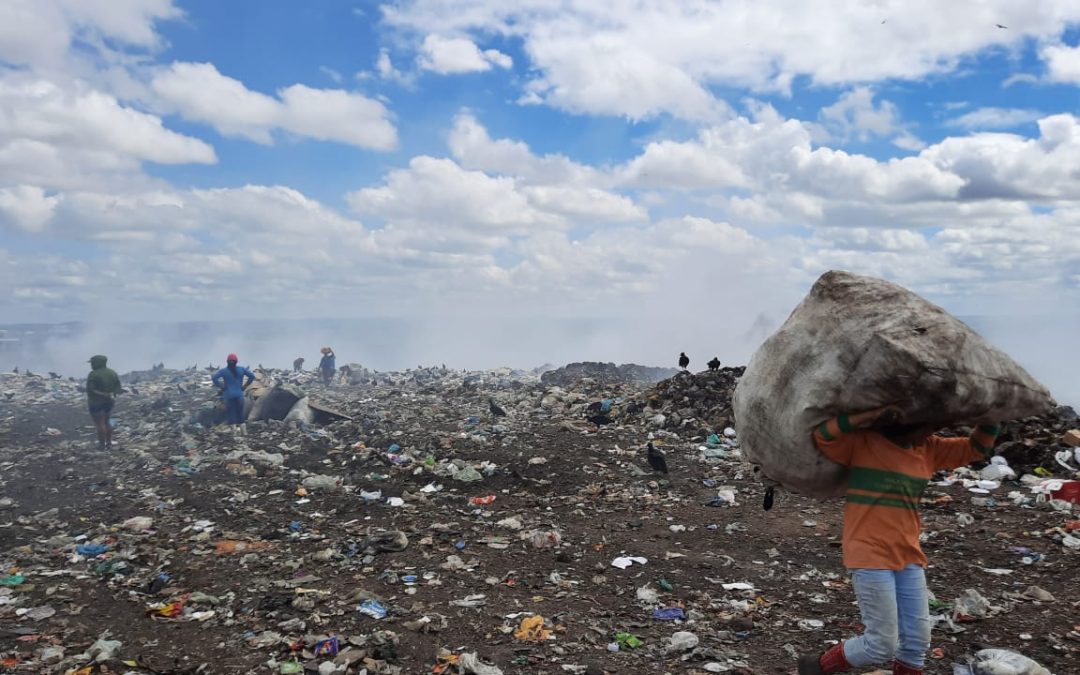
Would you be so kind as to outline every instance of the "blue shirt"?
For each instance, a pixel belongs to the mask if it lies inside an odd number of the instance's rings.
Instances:
[[[328,354],[323,356],[320,362],[320,370],[335,370],[336,363],[334,354]]]
[[[246,367],[237,366],[235,375],[226,367],[219,370],[212,377],[212,381],[214,385],[220,388],[225,388],[221,398],[228,400],[233,399],[243,398],[244,394],[243,388],[244,384],[243,379],[247,378],[247,385],[255,380],[255,374]]]

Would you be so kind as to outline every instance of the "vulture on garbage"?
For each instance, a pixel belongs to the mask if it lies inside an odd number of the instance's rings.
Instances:
[[[507,412],[495,403],[494,399],[489,397],[489,409],[491,413],[494,417],[503,417],[507,416]]]
[[[650,466],[654,471],[668,474],[668,469],[664,453],[655,447],[651,441],[647,443],[647,459]]]
[[[685,369],[688,367],[690,361],[685,352],[681,352],[678,360],[678,364],[680,368]]]

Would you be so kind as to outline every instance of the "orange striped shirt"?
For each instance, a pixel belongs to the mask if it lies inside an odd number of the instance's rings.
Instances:
[[[812,434],[816,445],[827,458],[849,468],[843,531],[843,558],[845,567],[852,569],[882,569],[899,570],[910,564],[927,565],[927,559],[920,546],[921,520],[919,514],[920,499],[934,473],[941,470],[949,470],[990,457],[998,432],[998,427],[979,426],[969,438],[946,438],[934,435],[916,447],[901,447],[875,431],[859,431],[851,429],[846,414],[821,424]]]

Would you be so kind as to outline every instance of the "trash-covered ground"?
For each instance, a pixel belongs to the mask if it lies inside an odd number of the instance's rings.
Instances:
[[[779,492],[773,509],[762,510],[764,488],[740,458],[729,400],[741,369],[676,375],[654,386],[637,369],[590,380],[578,369],[541,376],[508,370],[466,373],[440,368],[381,374],[354,368],[353,383],[322,387],[311,373],[265,372],[266,384],[286,383],[331,417],[249,422],[243,430],[199,424],[214,407],[208,372],[157,370],[124,376],[126,390],[115,410],[117,449],[98,451],[78,381],[24,374],[0,376],[0,669],[18,673],[690,673],[793,673],[796,653],[820,650],[859,631],[857,607],[840,559],[841,501],[818,502]],[[924,517],[936,627],[928,673],[945,674],[985,646],[1023,653],[1057,675],[1080,672],[1080,507],[1044,493],[1077,471],[1075,415],[1061,408],[1054,415],[1009,425],[1003,438],[1010,467],[996,465],[946,476],[926,493]],[[654,473],[645,458],[649,440],[664,454],[669,474]]]

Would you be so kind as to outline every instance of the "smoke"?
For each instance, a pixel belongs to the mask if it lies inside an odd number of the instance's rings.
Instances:
[[[816,275],[784,270],[765,261],[688,260],[645,297],[597,305],[596,313],[557,317],[542,316],[544,309],[518,316],[492,316],[474,307],[413,318],[313,319],[162,323],[129,323],[73,324],[13,328],[8,336],[20,338],[19,344],[0,349],[0,368],[18,367],[82,378],[88,370],[88,357],[100,353],[109,356],[111,366],[119,372],[146,369],[159,361],[171,368],[223,366],[226,354],[236,351],[243,365],[288,368],[296,357],[305,357],[307,370],[317,366],[321,346],[334,347],[338,364],[357,363],[376,370],[399,370],[419,366],[442,365],[473,370],[506,366],[525,369],[584,360],[674,367],[680,350],[691,358],[691,369],[702,369],[714,355],[727,365],[745,365],[761,341],[780,325],[806,292]],[[1048,386],[1059,403],[1080,406],[1080,360],[1076,359],[1075,336],[1080,334],[1080,316],[1047,315],[1033,316],[979,315],[964,320]]]
[[[974,328],[990,342],[1010,355],[1048,388],[1059,404],[1069,405],[1080,409],[1080,356],[1077,352],[1077,337],[1080,333],[1080,316],[1045,315],[1033,316],[1018,315],[1014,316],[989,316],[965,317],[964,321]]]

